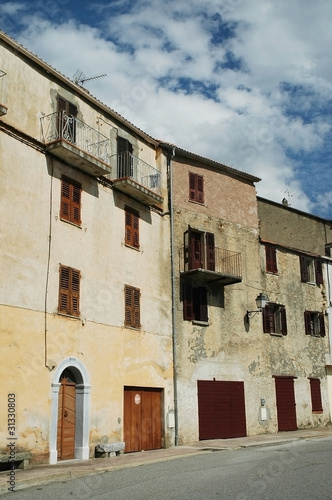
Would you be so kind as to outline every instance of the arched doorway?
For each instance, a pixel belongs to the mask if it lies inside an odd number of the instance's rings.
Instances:
[[[58,366],[53,374],[52,391],[52,407],[50,441],[50,464],[56,464],[59,459],[89,459],[89,420],[90,390],[89,377],[85,366],[73,356],[62,361]]]
[[[76,380],[72,371],[67,367],[62,373],[60,377],[60,383],[58,407],[57,443],[58,460],[71,459],[75,458],[75,441],[76,419]]]

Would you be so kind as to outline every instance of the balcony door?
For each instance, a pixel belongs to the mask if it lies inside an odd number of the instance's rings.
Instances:
[[[215,250],[214,235],[213,233],[196,231],[189,227],[188,231],[184,232],[184,242],[186,258],[189,270],[196,269],[207,269],[205,270],[215,271]]]
[[[125,177],[133,178],[133,161],[132,150],[133,152],[132,144],[128,140],[118,136],[117,141],[118,158],[117,171],[117,178],[127,178]]]
[[[58,111],[57,130],[59,139],[64,139],[71,143],[76,143],[76,127],[77,107],[68,101],[59,96],[58,97]]]

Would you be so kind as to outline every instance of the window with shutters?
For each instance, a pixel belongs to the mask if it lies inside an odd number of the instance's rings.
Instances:
[[[287,331],[286,312],[285,306],[268,302],[262,311],[263,321],[263,329],[264,333],[268,333],[281,336],[283,335],[287,335]]]
[[[320,381],[319,379],[309,378],[310,384],[311,395],[312,411],[314,413],[322,413],[323,411],[321,395]]]
[[[72,180],[62,176],[61,185],[61,196],[60,217],[61,219],[72,223],[77,225],[81,225],[81,193],[82,189],[80,184]]]
[[[202,204],[204,204],[204,180],[203,176],[193,173],[189,172],[189,200],[192,201]]]
[[[135,210],[125,205],[125,244],[139,250],[139,213]]]
[[[323,284],[323,277],[322,264],[321,260],[302,255],[300,255],[300,263],[301,281],[307,283],[321,285],[319,284]]]
[[[265,245],[266,265],[266,271],[272,273],[276,274],[278,273],[277,262],[277,254],[276,247],[272,245]]]
[[[140,328],[140,289],[127,285],[125,285],[125,319],[124,323],[126,327],[127,326],[138,329]]]
[[[326,335],[325,330],[325,325],[324,314],[317,312],[305,311],[304,313],[305,331],[306,335],[316,336],[319,337],[323,337]]]
[[[79,317],[80,313],[79,307],[80,303],[80,271],[66,266],[60,265],[59,272],[59,297],[58,312],[62,314]]]
[[[198,286],[196,287],[189,284],[183,284],[183,316],[184,320],[206,322],[208,322],[208,297],[207,288],[202,286]]]
[[[189,270],[198,269],[203,269],[211,271],[215,271],[215,242],[214,233],[197,231],[190,227],[184,234],[184,248],[185,268]]]

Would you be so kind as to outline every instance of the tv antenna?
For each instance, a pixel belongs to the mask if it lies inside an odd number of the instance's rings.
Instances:
[[[87,77],[82,71],[78,69],[75,73],[73,77],[75,83],[81,85],[83,85],[85,82],[101,78],[107,77],[107,74],[99,74],[91,77]]]

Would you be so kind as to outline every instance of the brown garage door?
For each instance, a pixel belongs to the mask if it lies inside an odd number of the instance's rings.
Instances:
[[[246,419],[245,412],[244,383],[232,381],[198,381],[198,400],[199,422],[199,440],[241,437],[246,436]]]
[[[160,449],[162,446],[162,389],[128,387],[124,387],[124,430],[125,452],[132,452],[144,450]]]
[[[275,377],[276,398],[277,412],[278,427],[278,431],[284,431],[297,430],[296,407],[295,401],[294,386],[294,377]]]

